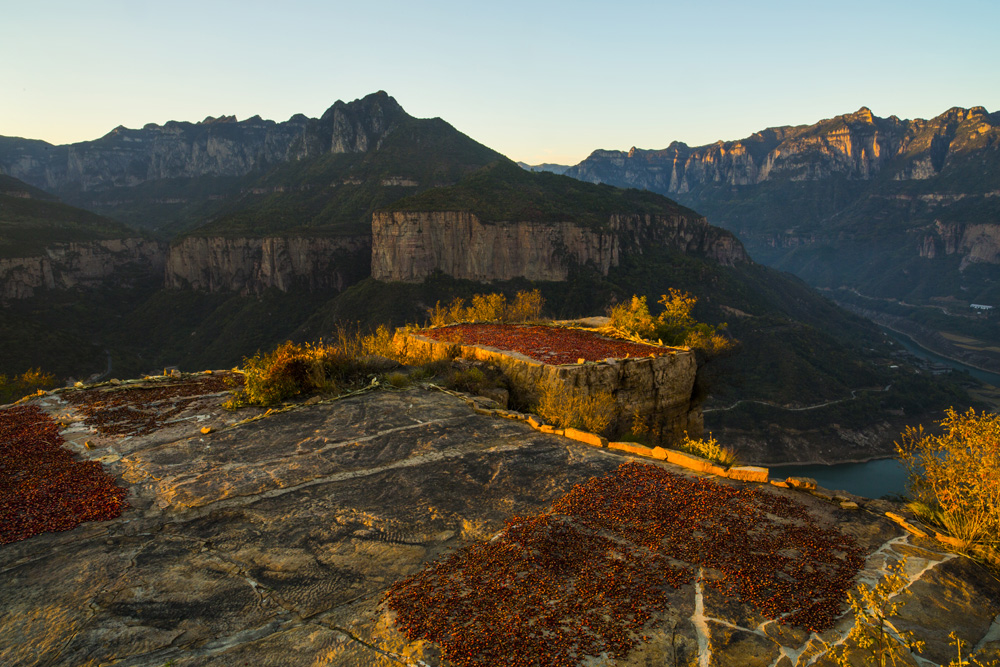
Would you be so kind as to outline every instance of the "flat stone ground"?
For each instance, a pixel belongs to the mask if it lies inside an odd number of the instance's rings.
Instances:
[[[66,425],[64,436],[81,457],[98,459],[130,489],[130,508],[120,518],[0,546],[0,665],[429,665],[440,664],[433,646],[405,642],[378,605],[387,586],[464,543],[492,537],[510,515],[542,512],[576,484],[611,471],[632,458],[532,430],[520,422],[476,414],[459,397],[413,387],[405,391],[382,391],[298,408],[241,424],[235,423],[260,411],[226,412],[219,407],[225,394],[206,395],[157,432],[129,437],[96,435],[59,393],[35,400]],[[938,665],[952,658],[947,635],[954,629],[985,658],[1000,658],[1000,582],[973,562],[941,551],[931,541],[914,539],[880,516],[885,508],[875,500],[856,513],[796,491],[768,488],[768,492],[792,495],[808,506],[821,521],[853,534],[871,554],[861,578],[874,581],[892,554],[907,554],[911,594],[902,598],[900,627],[914,630],[928,643],[923,655]],[[818,636],[765,619],[737,601],[722,598],[696,585],[687,586],[672,611],[675,631],[658,630],[622,662],[588,657],[583,665],[824,665],[823,642],[836,642],[837,630]],[[693,474],[656,461],[677,473]],[[837,629],[850,628],[849,615]]]

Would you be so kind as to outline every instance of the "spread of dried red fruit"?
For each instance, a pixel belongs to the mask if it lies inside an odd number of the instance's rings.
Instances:
[[[124,388],[114,387],[67,393],[61,395],[84,415],[84,423],[104,435],[136,436],[148,434],[161,428],[169,421],[205,395],[225,391],[242,382],[244,376],[236,374],[215,374],[211,376],[192,380],[161,382]]]
[[[25,539],[46,531],[62,531],[72,529],[82,522],[117,518],[127,507],[127,490],[118,486],[113,478],[104,472],[99,462],[76,460],[72,452],[66,449],[57,424],[35,405],[11,407],[0,412],[0,545]]]
[[[699,577],[702,585],[739,600],[768,618],[818,631],[829,628],[840,613],[847,592],[865,559],[852,537],[819,525],[800,503],[750,487],[726,486],[708,479],[679,476],[655,466],[627,462],[614,473],[577,486],[553,505],[552,512],[533,517],[513,517],[495,539],[467,546],[390,587],[383,600],[397,614],[396,625],[410,641],[429,640],[441,647],[445,659],[460,667],[493,665],[500,654],[507,665],[577,666],[583,657],[607,654],[620,660],[662,622],[675,590]]]
[[[552,326],[491,324],[487,323],[473,323],[423,330],[418,334],[437,340],[469,345],[481,345],[519,353],[541,362],[555,365],[576,363],[581,358],[587,361],[601,361],[609,358],[644,357],[669,354],[671,350],[655,346],[608,338],[591,331]]]

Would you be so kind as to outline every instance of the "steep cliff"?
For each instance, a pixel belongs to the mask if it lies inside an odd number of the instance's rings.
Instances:
[[[606,276],[611,267],[618,266],[624,253],[642,253],[646,244],[657,244],[687,253],[700,255],[725,265],[748,261],[742,246],[731,234],[710,226],[702,219],[648,215],[611,215],[604,229],[589,228],[574,222],[542,222],[520,221],[485,224],[472,212],[382,212],[373,215],[372,232],[372,277],[385,281],[418,282],[438,271],[456,278],[483,281],[508,280],[519,277],[542,281],[566,281],[572,265],[589,266]]]
[[[332,289],[341,290],[367,276],[371,244],[367,236],[337,238],[311,237],[224,238],[220,237],[187,237],[171,247],[166,261],[165,280],[167,288],[187,288],[212,292],[228,291],[243,294],[257,294],[273,287],[285,292],[297,287],[311,290]]]
[[[450,187],[439,188],[398,201],[373,215],[372,276],[378,280],[419,281],[438,271],[457,278],[485,281],[504,280],[521,277],[532,280],[565,281],[572,265],[589,266],[604,276],[629,253],[640,254],[654,246],[669,248],[727,265],[748,261],[742,245],[728,232],[709,226],[700,215],[665,198],[648,193],[591,185],[550,173],[530,173],[506,160],[499,160]]]
[[[0,299],[21,299],[33,297],[39,288],[57,289],[94,288],[107,285],[129,286],[139,279],[158,278],[162,275],[166,253],[165,244],[142,238],[123,238],[85,242],[54,243],[46,248],[44,254],[25,257],[0,258]]]

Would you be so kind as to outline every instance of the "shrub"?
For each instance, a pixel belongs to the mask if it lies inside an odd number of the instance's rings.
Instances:
[[[257,352],[254,356],[244,359],[244,385],[234,390],[232,398],[223,405],[230,409],[250,405],[271,406],[293,397],[314,392],[335,393],[347,386],[366,380],[370,370],[368,357],[375,355],[393,358],[392,335],[386,326],[380,326],[374,332],[365,334],[358,329],[340,327],[334,333],[335,345],[322,342],[298,344],[287,341],[268,353]]]
[[[484,372],[480,368],[472,367],[464,370],[457,370],[450,375],[447,381],[447,386],[452,389],[469,393],[478,394],[490,384]]]
[[[514,300],[507,308],[505,312],[505,319],[509,322],[518,322],[535,321],[541,319],[543,309],[545,301],[538,289],[531,291],[518,291]]]
[[[586,396],[565,386],[558,387],[547,385],[541,389],[537,410],[539,415],[559,428],[580,428],[595,433],[602,434],[608,429],[617,413],[617,404],[610,392],[596,392]]]
[[[456,298],[447,306],[442,306],[439,301],[429,313],[431,326],[439,326],[459,322],[489,321],[506,322],[522,322],[540,319],[545,300],[538,289],[528,292],[519,290],[512,303],[508,304],[505,296],[500,293],[480,294],[473,296],[471,304],[467,307],[463,298]]]
[[[44,372],[39,368],[26,370],[23,374],[8,378],[6,375],[0,374],[0,404],[5,404],[41,390],[56,387],[56,382],[54,374]]]
[[[828,644],[830,655],[839,667],[851,667],[858,664],[868,664],[885,667],[889,665],[912,664],[912,652],[922,650],[923,643],[914,639],[913,633],[897,628],[891,619],[896,618],[900,605],[899,595],[909,593],[905,573],[906,558],[887,564],[885,577],[873,587],[861,582],[847,597],[854,616],[854,624],[848,633],[833,645]]]
[[[635,340],[657,341],[663,344],[675,346],[681,345],[700,350],[712,357],[734,348],[734,343],[716,328],[704,323],[697,322],[690,313],[697,302],[697,297],[671,287],[668,294],[662,295],[658,303],[663,306],[663,310],[655,319],[651,314],[645,297],[633,296],[630,301],[613,306],[610,310],[608,328],[612,334]]]
[[[404,388],[410,386],[414,381],[410,374],[399,372],[394,372],[387,375],[385,379],[388,384],[396,388]]]
[[[691,439],[686,432],[684,439],[678,446],[678,449],[712,461],[724,466],[730,466],[735,465],[738,461],[738,457],[736,453],[732,448],[720,445],[709,433],[708,439]]]
[[[1000,546],[1000,435],[1000,415],[985,412],[978,414],[972,408],[960,415],[952,407],[940,423],[944,433],[940,435],[927,434],[922,427],[908,427],[896,444],[898,457],[910,473],[910,490],[916,502],[913,506],[927,520],[943,527],[955,537],[974,547],[995,550]]]
[[[232,398],[223,405],[229,409],[249,405],[270,406],[297,395],[319,389],[334,390],[334,384],[325,376],[324,359],[330,354],[326,346],[297,345],[288,340],[273,351],[266,353],[258,352],[251,357],[245,358],[243,367],[244,385],[234,390]]]

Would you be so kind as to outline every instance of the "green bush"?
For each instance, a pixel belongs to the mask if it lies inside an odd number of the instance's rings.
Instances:
[[[394,359],[395,353],[392,344],[392,334],[386,326],[379,326],[375,331],[366,334],[357,329],[341,327],[334,332],[334,345],[322,342],[298,344],[287,341],[271,352],[265,353],[259,351],[253,356],[245,359],[243,368],[244,384],[234,390],[233,397],[223,405],[231,409],[249,405],[272,406],[292,397],[318,392],[334,394],[353,385],[366,383],[370,370],[372,354]]]
[[[484,373],[481,369],[474,367],[463,370],[458,370],[452,373],[447,380],[447,386],[452,389],[459,391],[476,394],[480,393],[491,384]]]

